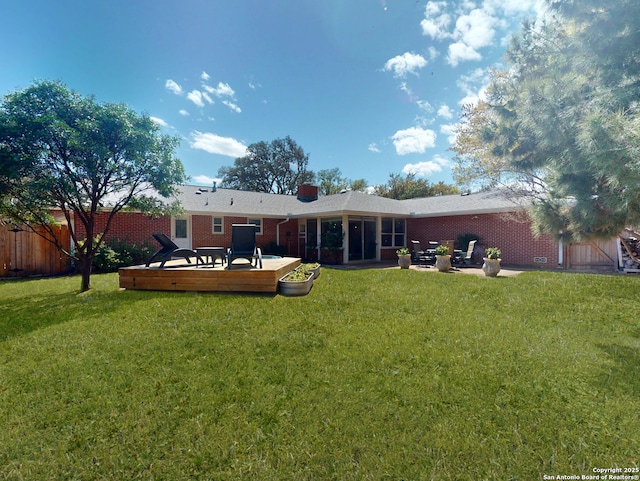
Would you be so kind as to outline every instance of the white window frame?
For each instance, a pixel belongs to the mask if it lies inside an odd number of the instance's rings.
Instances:
[[[222,216],[212,216],[212,234],[217,235],[223,235],[224,233],[224,217]],[[219,232],[215,230],[215,227],[219,225],[220,226],[220,230]],[[220,224],[216,224],[215,221],[216,219],[220,219]]]
[[[256,225],[259,228],[255,231],[257,235],[262,235],[263,233],[263,219],[261,218],[247,218],[247,223]]]

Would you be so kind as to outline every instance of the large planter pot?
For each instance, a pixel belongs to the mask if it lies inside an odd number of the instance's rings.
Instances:
[[[278,290],[280,294],[291,296],[299,296],[308,294],[313,286],[314,280],[314,276],[313,272],[309,272],[307,278],[303,280],[287,280],[288,274],[280,278],[278,282]]]
[[[450,270],[452,266],[451,265],[451,255],[436,255],[436,259],[435,266],[440,272],[446,272]]]
[[[483,259],[484,263],[483,264],[482,269],[485,275],[489,277],[495,277],[500,272],[501,268],[500,263],[502,259],[490,259],[485,257]]]
[[[309,269],[310,270],[308,271],[313,273],[313,278],[314,280],[318,278],[320,274],[320,265],[317,266],[317,267]]]
[[[411,256],[410,254],[408,255],[399,255],[398,258],[398,265],[399,265],[401,269],[407,269],[410,267],[411,263]]]

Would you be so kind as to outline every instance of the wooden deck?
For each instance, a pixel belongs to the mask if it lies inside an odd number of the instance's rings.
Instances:
[[[138,290],[196,291],[203,292],[251,292],[274,293],[278,290],[278,279],[296,268],[301,262],[300,258],[284,257],[277,259],[263,258],[263,269],[253,268],[248,263],[242,266],[243,260],[235,260],[232,269],[228,270],[219,263],[214,267],[210,265],[200,265],[196,267],[196,259],[191,259],[193,264],[187,264],[184,259],[168,261],[162,269],[158,268],[159,263],[153,263],[149,268],[142,265],[127,267],[119,269],[119,288]]]

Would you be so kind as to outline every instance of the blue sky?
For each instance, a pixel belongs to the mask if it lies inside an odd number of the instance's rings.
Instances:
[[[0,50],[0,95],[28,87],[36,79],[60,80],[81,94],[94,94],[98,101],[123,103],[156,119],[165,132],[183,139],[177,153],[193,183],[210,184],[221,166],[231,166],[249,144],[290,136],[308,153],[310,170],[339,168],[347,179],[366,179],[370,186],[387,182],[390,174],[414,172],[432,182],[452,182],[450,143],[462,103],[476,101],[487,84],[487,69],[500,62],[511,34],[518,30],[524,18],[534,18],[541,10],[541,0],[468,0],[445,1],[401,0],[65,0],[51,1],[11,0],[3,5],[3,41]]]

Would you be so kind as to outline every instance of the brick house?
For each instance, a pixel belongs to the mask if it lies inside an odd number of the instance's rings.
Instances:
[[[452,195],[399,201],[352,191],[326,196],[318,196],[317,186],[301,185],[297,196],[251,192],[186,185],[181,187],[179,198],[185,211],[184,216],[153,219],[138,213],[120,213],[112,223],[109,238],[156,244],[151,237],[152,232],[165,232],[180,246],[192,248],[207,246],[229,247],[232,223],[255,223],[258,227],[258,246],[279,245],[291,256],[326,262],[349,263],[396,260],[396,248],[411,245],[411,239],[425,244],[429,241],[458,240],[459,235],[472,234],[479,239],[475,254],[480,261],[485,247],[496,246],[502,249],[503,264],[554,268],[564,266],[564,248],[548,236],[534,237],[531,232],[531,223],[524,208],[496,192],[487,192],[464,195]],[[335,232],[343,238],[343,248],[335,259],[328,250],[318,248],[326,233]]]

